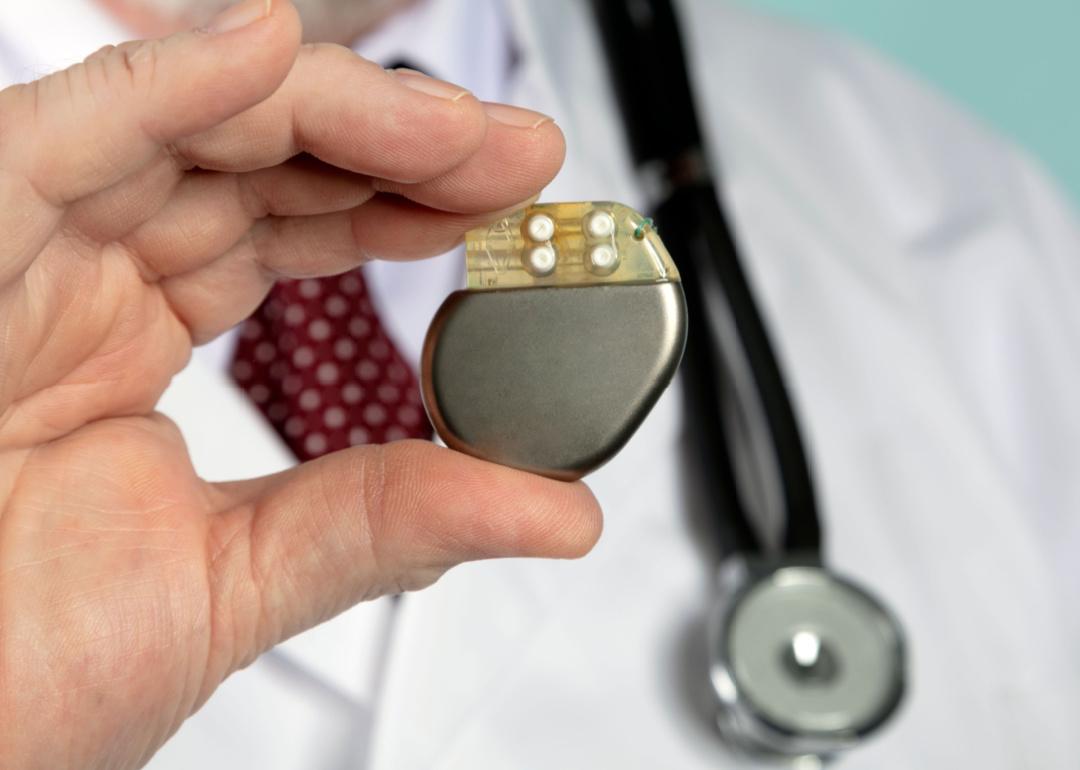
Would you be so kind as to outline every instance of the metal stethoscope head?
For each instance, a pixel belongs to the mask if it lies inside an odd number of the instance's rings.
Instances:
[[[718,594],[709,615],[707,630],[710,680],[716,695],[718,729],[729,743],[748,753],[776,757],[812,756],[826,758],[851,748],[889,719],[903,698],[905,676],[904,642],[898,621],[871,593],[849,580],[841,578],[818,565],[789,561],[770,564],[732,557],[722,567]]]

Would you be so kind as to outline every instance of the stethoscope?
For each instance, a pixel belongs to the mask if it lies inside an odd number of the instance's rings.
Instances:
[[[654,198],[653,217],[682,274],[690,324],[682,377],[695,428],[691,435],[706,497],[712,507],[720,565],[715,601],[707,617],[709,676],[715,697],[717,727],[724,740],[741,751],[777,757],[827,758],[860,743],[896,711],[905,689],[905,645],[900,623],[870,591],[832,572],[823,562],[820,523],[810,469],[796,416],[766,326],[753,298],[705,156],[676,16],[669,0],[594,0],[597,22],[624,117],[630,148]],[[767,523],[783,532],[780,537],[767,538]]]

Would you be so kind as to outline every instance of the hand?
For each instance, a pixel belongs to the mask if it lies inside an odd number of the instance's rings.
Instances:
[[[420,441],[350,449],[265,479],[210,484],[195,476],[178,430],[153,407],[195,345],[229,329],[256,308],[276,277],[340,273],[372,257],[414,258],[446,251],[471,227],[536,194],[562,163],[563,143],[559,129],[538,115],[481,103],[460,89],[410,73],[390,73],[338,47],[299,47],[300,24],[287,0],[250,0],[204,31],[101,50],[76,67],[0,95],[0,768],[129,768],[141,765],[228,676],[274,644],[368,597],[425,586],[461,560],[514,555],[572,557],[585,553],[598,537],[601,516],[588,490],[487,464]]]

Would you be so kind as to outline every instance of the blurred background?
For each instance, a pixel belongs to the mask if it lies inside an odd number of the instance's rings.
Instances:
[[[1070,194],[1073,202],[1080,206],[1080,99],[1076,98],[1076,77],[1080,69],[1080,48],[1075,41],[1080,22],[1080,3],[1075,0],[809,0],[743,0],[748,5],[846,33],[886,53],[967,106],[978,116],[1029,149]]]

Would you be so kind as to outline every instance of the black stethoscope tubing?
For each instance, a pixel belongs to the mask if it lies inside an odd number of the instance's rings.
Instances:
[[[708,540],[719,559],[715,601],[708,618],[709,675],[717,700],[716,724],[726,743],[754,754],[827,757],[856,745],[896,713],[905,691],[907,653],[902,626],[890,610],[869,591],[829,570],[822,559],[822,534],[809,461],[794,407],[764,318],[757,305],[706,157],[677,19],[671,0],[592,0],[634,160],[653,196],[656,224],[681,273],[688,312],[688,340],[682,364],[686,403],[686,438],[695,445],[687,458],[699,465],[688,479],[704,485],[705,523],[714,532]],[[813,652],[798,652],[800,640],[813,642]],[[844,692],[842,704],[832,698]]]
[[[678,263],[688,304],[689,336],[682,365],[693,439],[703,464],[707,498],[716,509],[717,547],[722,557],[733,554],[768,555],[770,545],[762,530],[761,520],[779,519],[783,534],[772,550],[820,560],[821,530],[811,472],[796,414],[763,318],[754,299],[717,188],[708,167],[676,15],[670,0],[593,0],[596,16],[635,164],[661,188],[653,212],[660,234]]]

